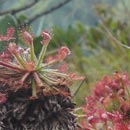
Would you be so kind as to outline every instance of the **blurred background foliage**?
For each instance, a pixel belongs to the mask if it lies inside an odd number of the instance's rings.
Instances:
[[[18,30],[19,26],[24,23],[28,23],[29,22],[28,26],[31,26],[33,33],[37,36],[34,40],[37,55],[41,46],[39,43],[41,39],[39,38],[40,32],[44,29],[49,29],[53,36],[52,40],[49,47],[49,54],[53,54],[61,45],[68,46],[72,52],[72,54],[66,61],[70,67],[70,71],[73,71],[80,75],[87,76],[83,84],[79,82],[75,83],[75,85],[71,87],[74,98],[78,105],[83,104],[85,95],[88,95],[95,82],[102,78],[105,75],[111,74],[118,71],[130,72],[129,62],[130,60],[130,50],[127,48],[121,46],[123,45],[130,46],[130,10],[129,6],[130,2],[129,0],[82,0],[68,0],[69,2],[63,6],[57,9],[46,14],[44,12],[50,10],[61,2],[61,4],[65,0],[56,0],[58,1],[50,0],[32,0],[28,1],[24,0],[0,0],[0,33],[3,35],[8,27],[13,26]],[[35,4],[28,8],[18,12],[15,12],[15,10],[30,4],[31,2]],[[0,47],[0,51],[2,50],[5,44],[1,42]],[[17,39],[20,45],[22,45],[21,39]],[[41,11],[44,14],[35,18],[38,14],[42,14]],[[32,22],[32,18],[34,18]]]

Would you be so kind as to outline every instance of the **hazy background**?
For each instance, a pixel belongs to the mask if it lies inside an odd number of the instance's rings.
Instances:
[[[37,28],[40,24],[40,28],[45,28],[55,26],[55,25],[64,28],[68,27],[69,25],[73,25],[78,22],[80,22],[84,24],[85,25],[90,25],[92,26],[98,23],[98,17],[95,11],[95,8],[96,4],[106,4],[113,7],[114,6],[118,6],[118,4],[122,1],[120,0],[72,0],[64,6],[49,14],[41,17],[35,20],[32,24],[36,32],[38,28]],[[22,15],[28,19],[29,18],[40,12],[48,9],[58,4],[65,0],[40,0],[36,5],[31,8],[27,9],[29,10],[22,11],[16,15],[19,17]],[[34,1],[35,0],[28,0],[30,1],[22,0],[1,0],[0,3],[0,11],[3,11],[18,8],[22,6],[25,6],[30,3]]]

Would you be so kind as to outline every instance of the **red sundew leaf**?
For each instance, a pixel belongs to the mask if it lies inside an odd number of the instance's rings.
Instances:
[[[114,82],[118,83],[119,85],[120,83],[127,86],[130,84],[129,78],[127,73],[114,73],[113,78]]]
[[[93,130],[92,127],[93,126],[87,125],[87,122],[83,121],[79,124],[81,124],[82,128],[78,130]]]
[[[114,75],[110,76],[106,76],[100,81],[96,83],[95,87],[91,96],[86,97],[86,104],[82,107],[83,111],[86,115],[86,119],[87,121],[87,117],[92,117],[89,119],[89,123],[94,122],[96,123],[95,117],[99,118],[99,120],[102,125],[107,122],[108,122],[112,123],[111,127],[107,130],[130,130],[130,122],[128,121],[129,117],[130,107],[130,103],[128,99],[128,96],[127,91],[129,91],[129,88],[127,88],[129,85],[130,81],[127,73],[115,73]],[[95,126],[96,128],[98,127],[96,126]],[[86,123],[87,125],[87,122]],[[108,125],[109,127],[109,124]]]
[[[11,43],[13,42],[9,43],[8,49],[11,54],[16,54],[18,51],[18,45],[17,47],[16,43]]]
[[[126,85],[124,86],[126,86],[130,85],[130,82],[129,77],[127,73],[123,73],[122,76],[123,83]]]
[[[110,84],[109,84],[111,89],[114,90],[119,90],[121,88],[119,84],[120,83],[118,83],[113,80]]]
[[[21,68],[17,67],[5,62],[0,61],[0,66],[4,66],[3,67],[11,69],[11,70],[20,71],[20,72],[23,71]]]
[[[124,113],[122,114],[129,113],[130,109],[130,101],[125,101],[123,98],[121,101],[121,111]]]
[[[101,81],[99,82],[97,82],[94,89],[94,95],[100,99],[101,97],[105,97],[105,96],[110,94],[111,92],[111,90],[108,85]]]
[[[25,31],[24,32],[23,31],[21,35],[25,43],[29,45],[32,44],[33,44],[33,38],[31,34],[29,32]]]
[[[77,74],[75,73],[70,73],[69,76],[70,78],[76,81],[77,80],[84,80],[86,78],[83,76],[77,76]]]
[[[124,89],[120,89],[120,91],[119,89],[117,93],[119,97],[120,95],[121,97],[125,96],[125,90]]]
[[[48,44],[50,42],[51,38],[51,37],[48,31],[46,30],[44,30],[41,34],[42,38],[43,36],[43,41],[41,43],[44,45]]]
[[[115,123],[114,126],[114,130],[129,130],[128,126],[125,124],[119,123]]]
[[[92,116],[87,117],[88,122],[93,125],[95,125],[100,121],[99,117],[95,116],[92,115]]]
[[[108,116],[106,112],[107,111],[101,110],[99,110],[98,113],[99,113],[99,117],[102,122],[107,122],[108,120]]]
[[[13,37],[15,31],[13,27],[11,27],[7,29],[6,35],[0,35],[0,41],[9,41],[16,38]]]
[[[6,36],[9,37],[13,37],[15,30],[13,27],[9,27],[7,30],[7,32]]]
[[[12,58],[12,57],[11,53],[7,50],[3,52],[0,54],[0,60],[6,62],[11,62]]]
[[[68,47],[64,46],[60,48],[59,53],[63,53],[62,52],[66,53],[66,55],[69,55],[71,53]]]
[[[90,109],[88,110],[93,111],[93,108],[94,110],[97,103],[97,100],[93,97],[92,96],[88,96],[87,98],[86,96],[86,109]]]
[[[105,107],[105,108],[109,108],[110,105],[111,107],[112,98],[108,96],[104,98],[102,102]]]
[[[49,56],[45,59],[45,63],[48,63],[54,60],[54,57],[50,56]]]
[[[58,70],[63,73],[66,72],[67,72],[68,68],[68,65],[67,64],[63,64],[59,66]]]
[[[109,112],[106,112],[108,116],[109,120],[110,120],[114,122],[121,122],[122,118],[123,120],[123,115],[122,115],[117,111],[113,113]]]
[[[108,130],[112,130],[114,129],[109,126],[108,127]]]
[[[12,37],[11,37],[0,35],[0,42],[3,41],[9,41],[16,38]]]
[[[65,59],[68,55],[70,55],[71,52],[70,51],[68,47],[64,46],[60,48],[58,52],[57,59],[58,57],[58,61],[61,61]]]
[[[103,83],[108,84],[112,82],[112,77],[108,76],[105,76],[102,81]]]

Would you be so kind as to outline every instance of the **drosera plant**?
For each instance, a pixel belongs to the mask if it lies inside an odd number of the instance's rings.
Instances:
[[[11,62],[11,59],[7,59],[10,61],[5,63],[5,61],[6,55],[4,51],[1,55],[1,59],[0,64],[1,66],[6,68],[9,70],[16,71],[14,72],[19,73],[23,75],[20,75],[21,79],[15,81],[19,83],[19,87],[23,87],[23,86],[27,79],[31,76],[32,91],[32,95],[33,97],[37,97],[38,88],[39,89],[43,87],[44,93],[46,93],[44,89],[48,89],[47,91],[51,90],[52,88],[52,92],[57,92],[59,91],[58,88],[55,88],[55,85],[59,85],[57,84],[63,85],[71,83],[71,81],[76,80],[74,79],[78,80],[78,79],[75,74],[70,73],[63,73],[58,69],[51,69],[47,67],[52,65],[65,59],[70,53],[70,51],[66,46],[62,47],[58,50],[58,54],[52,57],[47,57],[49,58],[45,59],[45,55],[49,42],[51,39],[51,37],[47,31],[43,31],[41,35],[43,38],[44,39],[40,42],[43,46],[38,58],[36,56],[34,50],[33,42],[33,38],[29,32],[25,31],[21,33],[21,35],[24,41],[29,47],[28,49],[24,50],[24,49],[20,47],[20,49],[14,42],[10,42],[7,48],[9,54],[10,53],[14,58]],[[3,40],[7,40],[14,39],[13,37],[2,39],[3,35],[1,38],[3,42]],[[79,80],[82,79],[82,77],[79,77]],[[49,87],[49,86],[53,86],[54,87]],[[44,63],[42,62],[45,61]]]
[[[76,130],[78,126],[76,121],[76,117],[72,113],[75,105],[71,100],[71,93],[69,88],[75,80],[83,80],[85,77],[78,77],[75,73],[71,73],[67,72],[67,66],[63,65],[57,69],[55,66],[53,69],[53,64],[55,65],[56,63],[61,62],[70,54],[70,50],[65,46],[61,47],[56,54],[52,56],[46,57],[47,48],[51,39],[49,32],[45,30],[41,34],[42,40],[40,44],[43,45],[38,57],[35,55],[33,39],[34,39],[30,32],[25,29],[21,31],[21,36],[24,43],[29,47],[25,49],[20,47],[15,43],[15,39],[13,35],[15,31],[13,28],[7,29],[7,36],[0,35],[0,41],[6,41],[9,43],[5,51],[0,54],[0,112],[0,128],[3,130],[7,129],[14,130],[37,130]]]
[[[83,130],[129,130],[130,128],[130,81],[129,77],[127,73],[122,73],[116,72],[111,76],[106,76],[100,81],[96,83],[91,96],[87,96],[86,99],[86,103],[82,108],[85,114],[84,116],[84,120],[82,122]]]

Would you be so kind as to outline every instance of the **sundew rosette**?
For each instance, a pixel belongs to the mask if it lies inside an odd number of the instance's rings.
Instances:
[[[104,76],[104,78],[96,83],[92,92],[90,96],[85,97],[86,103],[82,108],[84,112],[85,115],[83,116],[85,117],[81,124],[82,124],[83,127],[82,130],[100,130],[98,129],[107,130],[129,130],[130,128],[130,81],[129,76],[127,73],[123,73],[115,72],[113,75],[109,76],[108,75]]]
[[[73,114],[73,110],[75,105],[72,101],[71,97],[71,93],[69,88],[75,80],[81,80],[85,77],[78,77],[76,74],[67,72],[67,65],[63,65],[57,69],[53,68],[53,64],[61,62],[70,54],[70,50],[65,46],[61,47],[55,55],[46,58],[46,51],[50,41],[51,37],[48,31],[44,31],[40,34],[43,39],[39,44],[43,45],[41,50],[38,56],[35,55],[33,39],[34,39],[30,32],[25,29],[21,31],[21,36],[23,41],[29,48],[22,48],[18,46],[15,42],[15,38],[13,36],[15,30],[13,28],[9,28],[6,35],[0,35],[0,41],[4,41],[9,43],[5,51],[0,54],[0,129],[3,130],[77,130],[77,125],[76,118]]]

